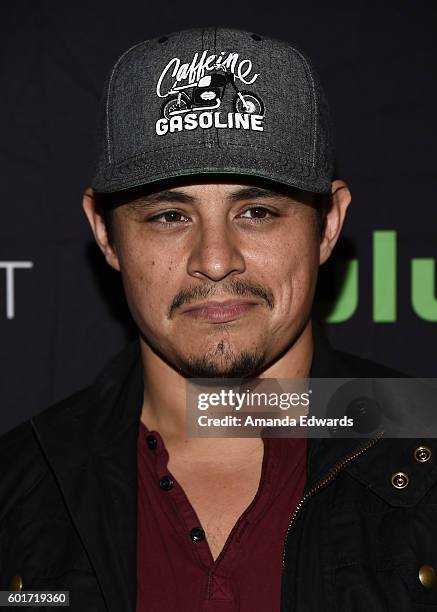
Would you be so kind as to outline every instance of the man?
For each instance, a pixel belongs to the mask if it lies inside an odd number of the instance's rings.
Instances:
[[[90,386],[31,419],[2,438],[0,456],[4,470],[1,489],[0,574],[3,590],[69,590],[72,610],[149,611],[298,611],[437,610],[436,491],[436,465],[430,440],[268,438],[197,438],[186,436],[186,378],[258,378],[390,377],[398,374],[369,361],[334,351],[310,317],[319,266],[329,258],[341,231],[351,196],[345,181],[334,179],[330,124],[326,102],[312,65],[289,44],[248,32],[218,28],[179,32],[134,46],[119,59],[109,77],[103,101],[102,146],[93,185],[84,192],[83,206],[96,240],[109,265],[121,272],[126,298],[140,337],[119,354]]]

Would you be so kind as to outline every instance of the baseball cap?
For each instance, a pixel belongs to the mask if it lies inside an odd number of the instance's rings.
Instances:
[[[289,43],[251,32],[228,28],[211,27],[180,31],[139,43],[127,50],[115,63],[106,82],[101,107],[98,162],[91,187],[97,192],[110,193],[173,178],[194,175],[233,173],[271,180],[284,185],[318,193],[329,193],[334,167],[331,122],[328,105],[317,75],[307,56]]]

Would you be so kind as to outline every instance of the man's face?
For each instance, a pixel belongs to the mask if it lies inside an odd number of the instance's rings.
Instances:
[[[114,209],[115,266],[120,269],[127,299],[133,317],[146,341],[173,366],[190,376],[242,376],[254,373],[273,360],[292,343],[308,319],[315,289],[319,259],[320,237],[315,209],[310,206],[312,195],[300,193],[300,199],[250,185],[225,183],[217,184],[200,183],[180,186],[147,195]]]

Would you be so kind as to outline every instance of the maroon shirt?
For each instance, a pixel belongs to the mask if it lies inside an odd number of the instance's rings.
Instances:
[[[196,514],[182,488],[167,469],[168,453],[158,432],[148,430],[140,420],[138,444],[138,521],[137,544],[137,612],[237,612],[274,611],[280,609],[280,591],[284,538],[292,514],[302,496],[306,470],[306,440],[302,438],[264,438],[264,455],[259,488],[252,502],[239,518],[215,562]]]

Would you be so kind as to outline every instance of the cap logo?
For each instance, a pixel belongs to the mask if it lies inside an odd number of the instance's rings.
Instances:
[[[238,53],[229,53],[211,54],[205,49],[200,56],[196,52],[190,63],[182,63],[178,57],[172,58],[162,71],[157,83],[156,92],[158,97],[165,99],[161,107],[160,117],[156,123],[156,134],[160,136],[185,130],[217,128],[239,129],[263,131],[264,111],[264,104],[261,98],[252,91],[245,89],[256,81],[260,74],[253,72],[252,60],[240,58]],[[218,110],[228,88],[233,94],[233,112],[224,113]]]

